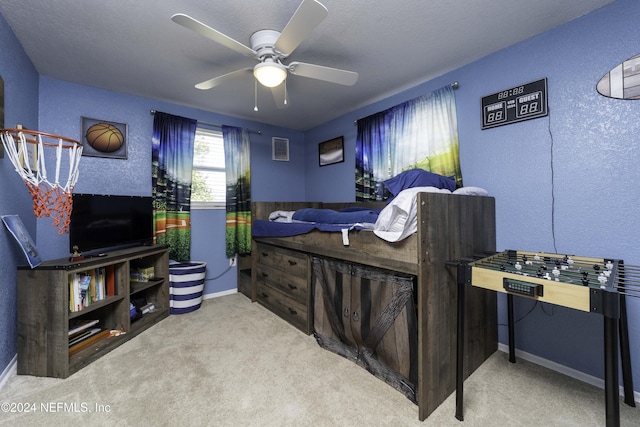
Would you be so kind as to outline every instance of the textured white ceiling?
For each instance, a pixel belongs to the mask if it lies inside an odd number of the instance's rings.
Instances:
[[[251,76],[204,91],[195,88],[194,84],[241,68],[254,66],[255,61],[171,22],[170,17],[179,12],[189,15],[248,46],[250,34],[260,29],[282,30],[299,5],[300,0],[117,0],[1,0],[0,9],[38,71],[43,76],[161,100],[298,130],[307,130],[353,110],[443,74],[503,48],[583,15],[613,0],[348,0],[320,0],[328,9],[329,15],[295,51],[288,60],[311,63],[355,71],[361,76],[351,88],[292,75],[287,80],[289,107],[279,109],[267,88],[258,88],[258,112],[254,112],[254,82]]]

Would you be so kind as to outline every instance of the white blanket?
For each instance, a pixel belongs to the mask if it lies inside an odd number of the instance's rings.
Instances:
[[[289,223],[293,222],[292,217],[295,212],[296,211],[288,211],[278,210],[280,211],[275,211],[270,213],[269,217],[269,221],[278,222],[282,222]]]
[[[402,240],[417,231],[417,194],[421,192],[428,192],[452,194],[450,190],[433,187],[413,187],[402,191],[383,209],[379,215],[373,231],[377,236],[387,241],[394,242]],[[454,191],[453,194],[470,195],[488,195],[487,191],[478,187],[463,187]]]

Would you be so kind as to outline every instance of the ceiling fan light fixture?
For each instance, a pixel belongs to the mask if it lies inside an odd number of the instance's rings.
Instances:
[[[279,85],[287,78],[287,68],[283,65],[268,58],[266,61],[256,65],[253,72],[256,79],[264,86],[271,88]]]

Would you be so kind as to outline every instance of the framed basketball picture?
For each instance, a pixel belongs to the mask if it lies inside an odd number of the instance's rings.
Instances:
[[[83,147],[83,156],[102,157],[118,159],[127,159],[128,127],[126,123],[121,123],[84,117],[81,117],[81,140]]]

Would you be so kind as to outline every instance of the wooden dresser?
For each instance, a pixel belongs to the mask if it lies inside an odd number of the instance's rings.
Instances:
[[[310,334],[313,330],[312,322],[313,314],[311,309],[310,274],[311,269],[309,256],[304,253],[266,244],[254,242],[253,250],[255,266],[252,270],[253,280],[255,284],[256,300],[275,313],[305,333]]]

